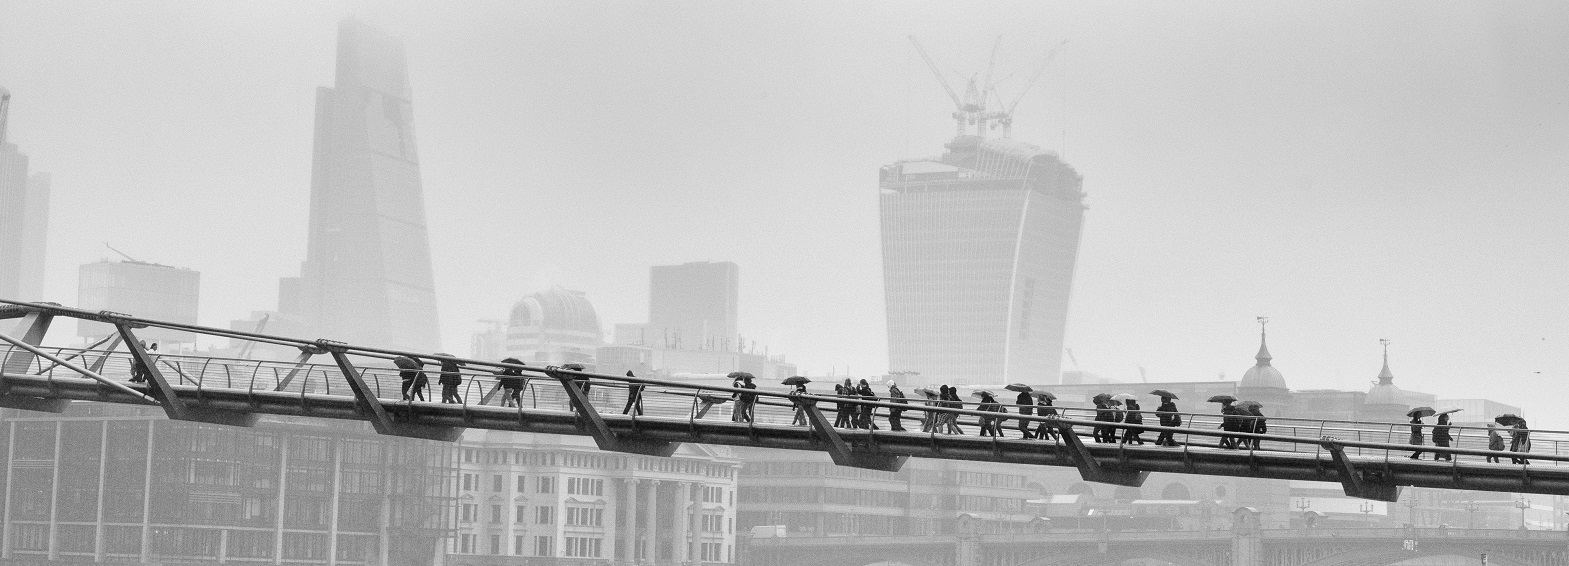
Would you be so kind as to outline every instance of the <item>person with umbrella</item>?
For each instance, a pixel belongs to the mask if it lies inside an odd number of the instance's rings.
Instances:
[[[1496,423],[1487,423],[1489,439],[1488,450],[1498,452],[1504,451],[1506,447],[1502,437],[1498,432]],[[1500,457],[1496,455],[1490,455],[1486,458],[1488,463],[1501,463]]]
[[[647,385],[640,382],[628,382],[628,395],[626,403],[623,409],[623,414],[633,414],[633,416],[639,416],[643,415],[643,393]],[[627,377],[636,377],[633,372],[629,370],[625,373]]]
[[[1049,392],[1041,391],[1032,393],[1037,400],[1035,415],[1042,417],[1054,417],[1059,414],[1052,404],[1056,397]],[[1049,439],[1056,440],[1060,439],[1060,433],[1052,426],[1050,421],[1041,420],[1034,433],[1034,439]]]
[[[1409,443],[1414,446],[1422,446],[1424,443],[1423,424],[1420,419],[1435,413],[1430,407],[1416,407],[1407,412],[1407,416],[1411,418],[1410,425],[1411,430]],[[1421,459],[1422,450],[1416,450],[1409,458],[1415,460]]]
[[[836,417],[834,425],[835,428],[850,428],[850,414],[847,403],[840,401],[835,402],[835,407]],[[849,379],[847,377],[842,384],[835,384],[835,395],[841,399],[850,395],[853,388]]]
[[[792,398],[808,394],[806,384],[811,382],[809,379],[803,376],[793,376],[783,381],[784,385],[793,387],[789,394]],[[799,400],[793,400],[795,405],[794,414],[792,425],[800,425],[804,426],[809,424],[804,407]]]
[[[1117,422],[1116,411],[1110,394],[1102,393],[1091,398],[1096,410],[1094,420],[1098,423],[1113,423]],[[1096,443],[1113,443],[1117,442],[1115,427],[1111,425],[1099,424],[1094,427],[1092,435]]]
[[[458,389],[462,382],[461,369],[463,365],[457,361],[443,359],[441,363],[441,369],[439,383],[442,387],[442,404],[461,404],[462,400],[458,393]],[[437,356],[451,357],[451,354],[437,353]]]
[[[1439,414],[1438,413],[1436,425],[1432,428],[1432,441],[1434,446],[1438,448],[1449,448],[1452,439],[1449,413],[1453,411],[1447,411]],[[1434,455],[1435,461],[1441,460],[1452,461],[1452,455],[1446,451],[1439,450],[1435,450]]]
[[[1267,420],[1261,412],[1262,404],[1255,401],[1244,401],[1235,406],[1242,420],[1241,431],[1256,434],[1267,434]],[[1250,447],[1254,450],[1261,449],[1262,438],[1242,438],[1240,444],[1244,449]]]
[[[1155,390],[1150,393],[1161,397],[1161,403],[1156,410],[1160,426],[1172,428],[1181,427],[1182,419],[1174,402],[1178,397],[1169,391],[1161,390]],[[1169,430],[1160,432],[1155,442],[1155,446],[1176,446],[1174,439],[1174,432]]]
[[[755,407],[758,396],[754,391],[757,387],[754,382],[754,377],[752,374],[743,372],[741,388],[749,391],[740,392],[737,403],[740,409],[739,414],[740,422],[754,422],[755,416]]]
[[[423,365],[421,361],[416,358],[408,356],[398,356],[393,359],[395,365],[401,368],[400,375],[402,386],[402,401],[413,401],[416,397],[421,401],[426,401],[423,390],[428,378],[421,369]]]
[[[957,393],[957,387],[944,386],[947,392],[946,395],[947,403],[945,406],[952,409],[964,409],[964,403]],[[947,434],[963,435],[964,434],[958,423],[959,414],[955,413],[945,413]]]
[[[894,408],[889,410],[888,417],[891,431],[897,432],[901,432],[905,431],[902,425],[902,413],[905,411],[901,408]],[[906,396],[898,387],[896,383],[889,382],[889,402],[902,405],[908,403]]]
[[[982,390],[974,392],[974,395],[980,398],[979,411],[988,412],[999,412],[1003,409],[991,392]],[[1002,436],[999,425],[999,418],[984,416],[980,418],[980,436],[987,436],[998,437]]]
[[[1007,390],[1018,392],[1016,399],[1016,406],[1019,414],[1025,416],[1033,414],[1034,399],[1031,394],[1032,389],[1030,386],[1020,383],[1015,383],[1005,386]],[[1024,439],[1031,439],[1033,436],[1030,430],[1031,421],[1021,418],[1019,420],[1018,427]]]
[[[932,433],[935,429],[938,413],[930,409],[939,405],[938,404],[936,393],[928,388],[922,387],[915,390],[916,393],[921,395],[926,398],[922,403],[928,408],[924,413],[922,419],[922,433]]]
[[[1121,443],[1126,444],[1133,443],[1139,445],[1145,444],[1141,437],[1142,429],[1138,425],[1143,425],[1143,417],[1136,399],[1130,397],[1124,401],[1126,410],[1123,422],[1126,425]]]
[[[732,408],[730,418],[731,422],[740,422],[743,409],[743,405],[740,401],[740,392],[736,391],[732,391],[730,395],[732,402]],[[738,389],[742,387],[743,380],[742,376],[744,372],[734,371],[726,376],[732,380],[731,388]]]
[[[520,393],[524,386],[523,370],[509,367],[496,372],[499,384],[503,388],[502,407],[521,407]],[[522,361],[512,356],[501,361],[506,364],[523,365]]]
[[[1219,442],[1219,447],[1225,449],[1236,449],[1238,438],[1232,433],[1239,432],[1241,423],[1238,411],[1232,404],[1236,402],[1236,398],[1229,395],[1218,395],[1210,397],[1207,401],[1221,404],[1222,423],[1219,428],[1226,433],[1222,435]]]
[[[1519,453],[1528,453],[1531,449],[1531,444],[1526,421],[1522,418],[1515,416],[1510,425],[1511,429],[1510,433],[1511,437],[1511,441],[1509,451]],[[1530,462],[1524,457],[1511,457],[1512,462],[1516,464],[1526,465]]]

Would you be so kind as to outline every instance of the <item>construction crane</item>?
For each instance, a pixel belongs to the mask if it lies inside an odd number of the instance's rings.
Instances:
[[[962,98],[949,83],[944,74],[918,40],[912,35],[909,39],[955,105],[956,110],[952,115],[956,122],[956,135],[966,135],[968,126],[975,126],[975,135],[984,138],[989,130],[1001,124],[1004,138],[1010,138],[1013,113],[1026,94],[1043,73],[1046,67],[1066,41],[1061,42],[1052,48],[1013,101],[1005,105],[998,94],[994,77],[995,65],[1002,38],[998,36],[992,48],[984,80],[978,83],[975,75],[970,78]],[[988,111],[988,101],[995,98],[1003,109]]]
[[[115,248],[111,245],[104,241],[106,248],[123,257],[127,260],[134,263],[144,263]]]

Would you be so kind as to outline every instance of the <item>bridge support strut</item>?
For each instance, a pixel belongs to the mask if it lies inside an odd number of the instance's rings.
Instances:
[[[114,322],[117,330],[133,359],[133,364],[138,364],[146,371],[149,388],[148,395],[159,402],[170,420],[178,420],[247,427],[254,426],[258,419],[257,414],[207,409],[207,408],[188,406],[178,397],[157,365],[156,361],[135,336],[130,326],[122,322]]]
[[[1401,486],[1395,484],[1387,478],[1368,478],[1349,460],[1338,440],[1332,437],[1324,437],[1320,444],[1330,453],[1342,484],[1344,493],[1348,496],[1387,502],[1398,502]]]
[[[1150,472],[1125,468],[1114,465],[1105,465],[1098,462],[1069,424],[1058,421],[1054,423],[1057,428],[1070,456],[1079,470],[1082,479],[1093,482],[1132,487],[1140,487]]]
[[[365,382],[361,374],[348,359],[344,351],[328,347],[324,349],[331,354],[350,387],[356,399],[356,404],[362,413],[366,415],[373,428],[378,434],[443,441],[456,441],[461,437],[464,428],[437,426],[408,422],[396,422],[388,412],[382,402]]]
[[[680,444],[663,441],[621,437],[612,431],[603,417],[595,410],[582,385],[587,383],[588,376],[577,377],[553,366],[546,368],[546,373],[561,382],[579,419],[579,427],[585,427],[600,449],[604,450],[653,456],[666,457],[672,456]]]
[[[4,381],[0,377],[0,407],[55,413],[62,413],[69,404],[70,400],[10,395]],[[53,319],[53,314],[35,310],[23,315],[18,328],[25,328],[20,341],[32,346],[39,346]],[[6,373],[27,374],[36,355],[25,349],[13,348],[11,352],[0,365],[0,374]],[[15,339],[7,337],[7,343]]]
[[[804,412],[814,431],[827,440],[827,450],[832,460],[836,465],[892,472],[898,471],[909,457],[905,455],[894,455],[879,453],[857,452],[848,444],[816,405],[815,400],[792,397],[792,402]]]

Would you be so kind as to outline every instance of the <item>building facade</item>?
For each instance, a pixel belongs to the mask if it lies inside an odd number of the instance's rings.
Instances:
[[[94,311],[107,310],[141,317],[195,325],[197,321],[199,299],[200,273],[194,270],[136,261],[105,261],[80,265],[78,308]],[[137,335],[150,343],[157,342],[189,343],[195,341],[194,334],[152,327],[138,330]],[[92,343],[117,332],[112,325],[78,320],[78,335]]]
[[[556,287],[549,290],[524,297],[513,306],[507,323],[504,344],[504,356],[542,365],[559,365],[570,363],[589,365],[595,363],[595,352],[603,343],[603,334],[596,311],[583,292]],[[476,335],[476,346],[486,333]]]
[[[0,298],[19,300],[43,300],[42,293],[50,179],[47,174],[29,175],[29,158],[7,139],[9,111],[11,93],[0,87]]]
[[[587,438],[477,430],[466,433],[460,449],[457,536],[447,545],[445,565],[513,565],[544,566],[594,564],[684,565],[735,563],[737,475],[741,463],[724,447],[683,444],[670,459],[601,451]]]
[[[280,283],[279,311],[287,319],[296,319],[312,330],[311,335],[376,347],[434,352],[440,344],[421,178],[413,121],[411,96],[403,43],[355,19],[340,22],[335,85],[317,90],[307,255],[299,278],[287,278]]]
[[[435,564],[451,527],[449,514],[455,482],[451,444],[380,436],[363,423],[267,417],[253,429],[166,420],[160,410],[120,405],[77,402],[63,415],[3,410],[4,500],[0,508],[5,528],[0,539],[0,558],[12,564],[83,564],[113,562],[152,564],[207,564],[220,563],[406,566]]]
[[[1022,382],[1044,384],[1058,383],[1069,296],[1084,212],[1081,175],[1051,152],[1009,139],[987,139],[974,135],[960,135],[947,145],[948,151],[938,158],[904,161],[883,167],[880,174],[882,247],[890,370],[917,373],[935,382],[961,384]]]
[[[644,342],[676,349],[693,349],[736,350],[743,349],[738,337],[738,265],[732,262],[692,262],[679,265],[651,267],[649,323],[642,333]]]

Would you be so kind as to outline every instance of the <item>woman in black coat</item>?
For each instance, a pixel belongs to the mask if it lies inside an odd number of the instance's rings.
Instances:
[[[442,360],[441,365],[441,370],[439,382],[442,387],[442,403],[451,404],[461,404],[462,400],[457,392],[462,382],[461,370],[462,364],[449,360]]]
[[[1174,428],[1182,426],[1182,420],[1177,407],[1171,398],[1162,398],[1162,402],[1156,410],[1160,426]],[[1176,446],[1174,439],[1174,431],[1162,431],[1158,436],[1155,442],[1156,446]]]
[[[1057,439],[1061,436],[1056,429],[1052,427],[1052,422],[1043,420],[1039,422],[1034,434],[1034,438],[1039,439]],[[1057,410],[1053,407],[1051,398],[1046,395],[1042,394],[1038,396],[1038,403],[1035,411],[1036,415],[1044,417],[1058,415]]]
[[[1449,448],[1452,438],[1449,414],[1443,414],[1438,416],[1437,423],[1432,432],[1432,440],[1435,447],[1444,448]],[[1435,451],[1435,460],[1452,460],[1452,454],[1442,451]]]
[[[521,391],[524,386],[524,381],[522,370],[513,368],[505,368],[497,372],[499,385],[502,389],[502,407],[521,407]],[[502,363],[518,365],[524,365],[520,359],[510,357],[502,360]]]
[[[878,428],[873,421],[873,413],[876,407],[869,404],[861,404],[856,407],[859,415],[857,424],[857,428],[873,430]],[[856,393],[860,399],[866,401],[874,401],[878,400],[876,393],[865,379],[860,379]]]
[[[1411,445],[1416,446],[1424,445],[1423,425],[1420,414],[1414,414],[1410,422],[1410,428],[1411,432],[1409,440]],[[1414,460],[1421,459],[1422,450],[1416,450],[1409,458]]]
[[[1134,443],[1142,446],[1144,442],[1141,437],[1142,431],[1141,427],[1136,425],[1143,425],[1143,418],[1138,403],[1134,400],[1130,399],[1126,401],[1126,412],[1123,421],[1126,426],[1122,440],[1122,444]]]
[[[846,403],[841,401],[835,403],[836,413],[836,418],[833,426],[836,428],[849,428],[850,418]],[[835,395],[842,398],[847,396],[846,385],[842,384],[835,384]]]
[[[963,401],[958,396],[956,388],[944,386],[946,391],[943,398],[947,400],[945,407],[952,409],[964,409]],[[963,435],[964,434],[958,423],[958,419],[959,415],[954,413],[945,413],[947,429],[947,434]]]
[[[1001,436],[999,419],[983,415],[980,419],[980,436]],[[981,392],[981,402],[978,408],[979,411],[990,412],[998,412],[1002,410],[1000,403],[989,393]]]
[[[1034,400],[1029,392],[1020,392],[1016,399],[1017,410],[1020,415],[1031,415],[1033,412]],[[1018,427],[1024,439],[1030,439],[1034,437],[1031,432],[1031,421],[1026,419],[1019,419]]]

